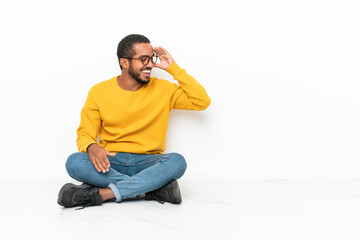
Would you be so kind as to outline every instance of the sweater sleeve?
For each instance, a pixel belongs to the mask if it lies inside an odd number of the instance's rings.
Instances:
[[[89,145],[93,143],[98,143],[96,141],[101,122],[100,117],[99,109],[96,103],[91,94],[91,90],[90,90],[83,108],[81,112],[81,120],[80,125],[77,130],[77,147],[80,152],[86,152]]]
[[[211,100],[204,88],[191,76],[183,69],[182,70],[175,61],[166,71],[171,74],[174,78],[176,80],[179,82],[180,86],[173,83],[175,89],[173,93],[170,101],[170,105],[172,109],[197,110],[204,110],[211,104]]]

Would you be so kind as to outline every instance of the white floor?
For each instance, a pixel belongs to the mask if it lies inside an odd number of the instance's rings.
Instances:
[[[166,204],[162,205],[156,202],[140,200],[117,203],[106,203],[99,207],[92,207],[81,210],[65,209],[57,205],[56,200],[59,189],[66,182],[0,182],[0,239],[104,239],[108,238],[117,239],[145,239],[149,240],[176,239],[234,239],[239,240],[246,239],[250,240],[271,239],[281,240],[304,239],[329,240],[333,239],[360,240],[360,181],[231,181],[227,180],[214,181],[179,180],[184,202],[180,205]]]

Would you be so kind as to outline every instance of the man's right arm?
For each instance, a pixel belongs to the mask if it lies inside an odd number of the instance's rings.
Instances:
[[[97,143],[96,139],[99,131],[101,119],[100,120],[100,115],[98,107],[92,95],[90,90],[87,97],[86,101],[81,111],[81,118],[80,125],[77,130],[77,145],[79,152],[84,152],[88,153],[87,150],[90,144]]]
[[[77,144],[79,152],[84,152],[88,153],[90,160],[98,172],[105,172],[109,171],[110,164],[108,160],[107,156],[115,156],[115,154],[108,151],[98,145],[96,140],[99,130],[101,121],[98,107],[96,103],[91,94],[91,89],[81,113],[81,120],[80,125],[77,131]]]

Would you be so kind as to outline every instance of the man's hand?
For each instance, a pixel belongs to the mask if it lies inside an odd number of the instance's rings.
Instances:
[[[171,65],[174,61],[172,57],[163,47],[159,46],[160,47],[155,47],[153,48],[156,54],[159,58],[160,59],[160,63],[158,64],[154,64],[155,67],[165,70]]]
[[[107,157],[108,156],[115,156],[116,154],[108,151],[98,145],[94,143],[89,146],[87,152],[88,150],[88,153],[90,160],[98,172],[102,172],[104,173],[109,171],[110,163]]]

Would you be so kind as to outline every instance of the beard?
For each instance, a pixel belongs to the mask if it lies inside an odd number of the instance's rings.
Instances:
[[[143,80],[140,78],[140,74],[142,70],[149,69],[147,68],[143,68],[139,70],[141,71],[137,72],[133,69],[131,62],[129,68],[128,72],[129,74],[132,78],[133,78],[139,83],[143,85],[149,83],[149,79],[147,80]]]

